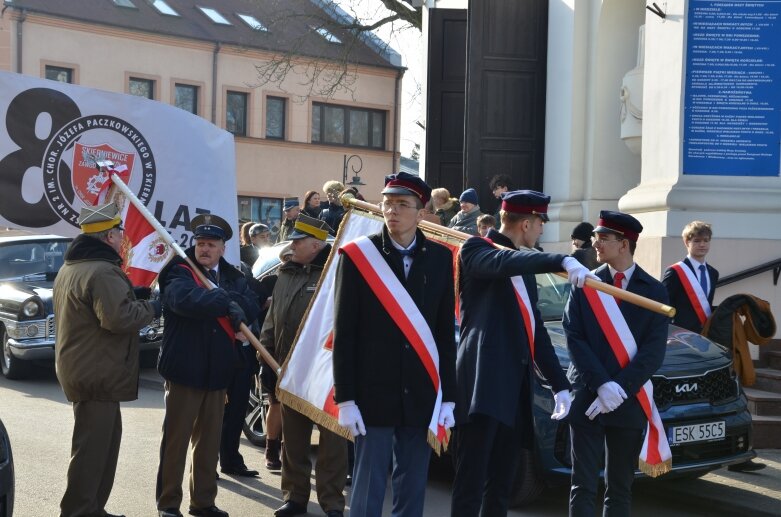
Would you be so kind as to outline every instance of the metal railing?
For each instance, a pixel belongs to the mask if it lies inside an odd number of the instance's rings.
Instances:
[[[779,276],[781,275],[781,258],[749,268],[745,270],[720,278],[716,284],[716,287],[720,287],[732,283],[772,270],[773,272],[773,284],[778,285]]]

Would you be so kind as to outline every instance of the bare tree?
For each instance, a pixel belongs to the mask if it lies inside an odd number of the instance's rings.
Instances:
[[[405,31],[421,31],[422,7],[414,7],[411,0],[251,0],[259,9],[266,10],[269,33],[275,37],[269,49],[274,53],[269,60],[256,65],[257,82],[251,86],[270,85],[293,96],[295,100],[302,102],[312,96],[330,98],[340,91],[353,96],[359,64],[401,67],[401,58],[387,41],[375,36],[374,31],[379,29],[402,38]]]

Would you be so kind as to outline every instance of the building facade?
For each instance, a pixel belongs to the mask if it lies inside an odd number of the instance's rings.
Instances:
[[[231,0],[82,0],[61,3],[42,0],[5,0],[0,19],[0,69],[106,90],[142,96],[190,111],[233,133],[236,147],[236,180],[240,219],[278,224],[284,199],[295,197],[301,199],[307,190],[320,190],[327,180],[352,181],[358,175],[368,197],[380,191],[384,175],[398,168],[400,84],[404,71],[397,53],[371,35],[358,36],[338,28],[337,20],[346,15],[317,0],[293,0],[284,3]],[[270,82],[262,82],[260,75],[271,70],[270,63],[287,70]],[[329,92],[327,84],[341,74],[343,87]]]

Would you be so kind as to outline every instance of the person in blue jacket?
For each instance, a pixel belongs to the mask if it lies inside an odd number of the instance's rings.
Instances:
[[[215,475],[219,453],[226,389],[241,361],[237,351],[236,333],[240,324],[255,320],[259,311],[257,297],[251,290],[243,273],[224,259],[225,243],[232,235],[231,227],[224,219],[212,214],[202,214],[193,219],[191,224],[196,244],[185,252],[217,287],[211,290],[204,286],[184,259],[176,257],[160,272],[159,281],[165,326],[164,336],[158,363],[158,371],[165,380],[165,413],[156,488],[157,507],[160,517],[177,517],[182,515],[179,509],[182,499],[182,483],[189,442],[193,442],[192,463],[190,474],[190,515],[213,517],[229,515],[215,506],[217,487]]]
[[[570,495],[570,516],[594,516],[601,465],[605,460],[605,477],[604,516],[629,516],[631,504],[631,488],[648,420],[635,395],[663,363],[669,318],[627,302],[619,302],[619,308],[637,345],[637,353],[624,368],[620,366],[582,290],[574,290],[566,306],[563,323],[573,367],[569,373],[573,387],[573,400],[570,415],[572,458],[572,483]],[[665,304],[668,298],[665,287],[632,260],[642,226],[633,216],[619,212],[601,211],[598,226],[594,229],[597,260],[603,265],[594,271],[601,281]]]
[[[558,360],[537,307],[536,273],[567,271],[572,282],[581,287],[591,273],[575,259],[564,255],[538,252],[532,248],[543,232],[550,197],[536,191],[520,190],[505,193],[502,198],[500,231],[490,229],[485,237],[472,237],[463,244],[459,255],[460,335],[456,364],[457,386],[455,443],[456,447],[456,471],[453,487],[451,516],[458,517],[507,515],[509,495],[522,448],[530,448],[533,440],[532,403],[533,361],[552,385],[556,406],[553,419],[565,418],[569,408],[569,385]],[[532,358],[529,340],[513,282],[513,277],[523,285],[528,297],[528,308],[534,319],[534,362]]]

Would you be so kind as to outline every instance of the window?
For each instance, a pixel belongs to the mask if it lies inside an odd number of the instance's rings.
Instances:
[[[384,111],[317,103],[313,103],[311,139],[313,143],[344,145],[385,149],[385,123],[386,115]]]
[[[267,225],[271,230],[272,235],[276,236],[278,234],[282,213],[282,200],[277,198],[238,196],[238,210],[239,220],[256,221]]]
[[[268,31],[268,29],[259,21],[254,17],[250,15],[240,14],[236,13],[238,17],[251,28],[258,31]]]
[[[180,16],[177,11],[176,11],[171,7],[163,0],[148,0],[151,5],[159,12],[162,14],[172,16]]]
[[[228,91],[226,101],[226,130],[238,136],[247,136],[247,130],[246,126],[248,103],[248,94],[242,92]]]
[[[45,78],[51,80],[57,81],[65,83],[73,83],[73,69],[63,67],[47,65],[45,67]]]
[[[113,0],[113,3],[118,6],[121,7],[137,9],[137,8],[133,3],[131,0]]]
[[[131,77],[129,79],[129,94],[150,99],[154,99],[154,94],[155,80]]]
[[[281,139],[285,139],[285,121],[286,99],[282,98],[269,96],[266,100],[266,138]]]
[[[197,86],[182,84],[175,84],[175,96],[174,103],[176,107],[197,115],[198,113],[198,92],[199,88]]]
[[[342,44],[341,40],[336,36],[324,28],[321,27],[313,28],[315,31],[329,42],[336,44]]]
[[[212,8],[204,7],[199,6],[198,9],[212,21],[217,24],[226,25],[232,25],[225,17],[216,10]]]

